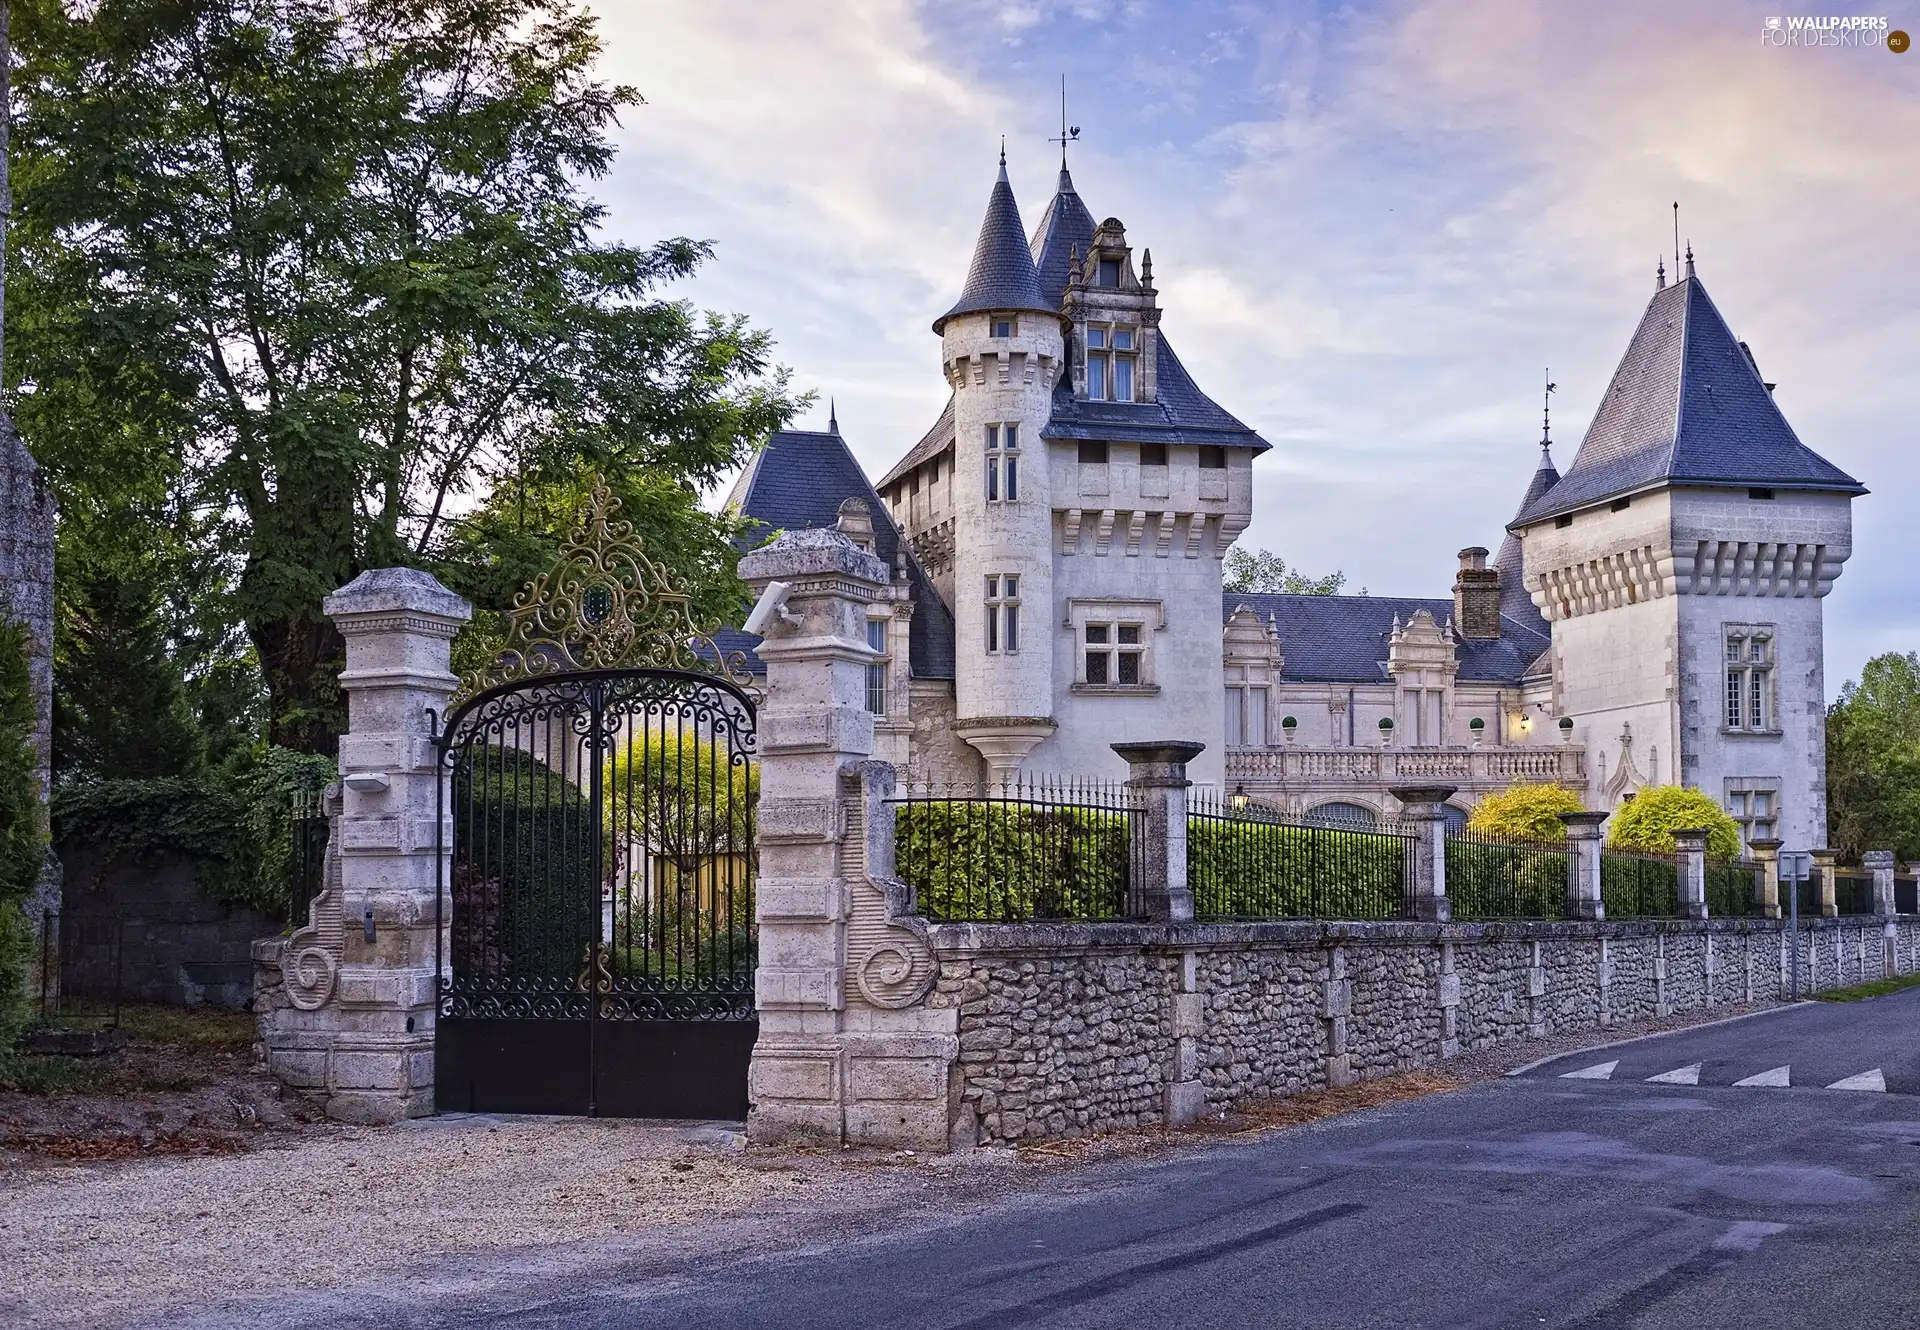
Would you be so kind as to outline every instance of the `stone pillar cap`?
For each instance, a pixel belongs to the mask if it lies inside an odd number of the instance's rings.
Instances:
[[[1891,869],[1894,865],[1895,859],[1894,853],[1889,850],[1869,850],[1862,853],[1862,867]]]
[[[1605,812],[1583,811],[1563,812],[1557,815],[1558,819],[1569,828],[1596,828],[1603,824],[1609,815]]]
[[[1688,829],[1676,829],[1672,832],[1677,844],[1682,840],[1705,842],[1709,835],[1708,828],[1690,828]]]
[[[755,583],[823,575],[851,577],[884,586],[892,581],[885,561],[863,550],[838,531],[821,528],[808,528],[785,532],[771,545],[752,552],[741,558],[737,573],[744,582]]]
[[[414,568],[391,567],[366,570],[323,600],[323,610],[331,618],[363,614],[402,612],[432,615],[459,622],[468,621],[473,614],[470,602],[447,588],[429,573]]]
[[[1839,850],[1835,848],[1813,848],[1807,851],[1815,863],[1819,863],[1831,865],[1837,861]]]
[[[1388,792],[1404,805],[1444,803],[1457,793],[1457,785],[1411,785],[1390,787]]]
[[[1776,852],[1783,846],[1784,842],[1778,839],[1756,838],[1746,841],[1747,848],[1751,851]]]
[[[1168,740],[1110,744],[1113,751],[1129,764],[1152,763],[1187,763],[1206,749],[1206,744],[1197,742]]]

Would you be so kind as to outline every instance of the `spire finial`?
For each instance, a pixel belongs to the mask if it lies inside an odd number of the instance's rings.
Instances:
[[[830,406],[829,433],[837,436],[839,432],[837,420],[837,408],[834,398],[830,396]]]
[[[1694,257],[1689,240],[1687,244],[1685,253],[1686,273],[1687,278],[1691,279],[1695,276],[1694,267]]]
[[[1059,135],[1048,139],[1049,142],[1058,142],[1061,146],[1061,170],[1064,176],[1068,168],[1066,148],[1070,142],[1076,142],[1081,131],[1079,126],[1069,126],[1067,122],[1066,79],[1064,73],[1061,78],[1061,130]]]
[[[1672,204],[1673,218],[1674,241],[1676,261],[1675,266],[1675,278],[1677,282],[1680,277],[1680,245],[1678,223],[1679,202],[1675,200]]]
[[[1008,178],[1006,162],[1005,139],[1003,134],[999,155],[999,166],[998,183],[1008,183]]]
[[[1551,395],[1558,387],[1551,379],[1550,367],[1544,374],[1545,389],[1543,395],[1543,433],[1541,445],[1544,456],[1550,448],[1550,407]]]
[[[1657,260],[1656,275],[1656,291],[1664,290],[1666,285],[1666,271],[1664,265],[1664,257],[1662,256]]]

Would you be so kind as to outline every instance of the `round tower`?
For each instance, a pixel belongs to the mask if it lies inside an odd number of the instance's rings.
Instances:
[[[1017,776],[1022,759],[1052,732],[1054,606],[1051,502],[1046,447],[1040,435],[1050,416],[1053,388],[1062,370],[1063,342],[1059,313],[1046,303],[1008,179],[1003,156],[961,298],[933,327],[942,339],[943,368],[954,393],[954,612],[956,623],[956,733],[981,753],[996,784]]]

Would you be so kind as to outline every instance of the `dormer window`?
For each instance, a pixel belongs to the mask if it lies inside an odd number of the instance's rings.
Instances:
[[[1012,316],[1006,317],[995,317],[991,323],[991,335],[995,338],[1010,338],[1016,335],[1017,322]]]
[[[1100,287],[1117,288],[1120,284],[1121,261],[1117,259],[1101,259],[1098,265],[1098,279],[1097,283]]]
[[[1132,326],[1107,324],[1089,324],[1086,333],[1087,357],[1087,395],[1089,400],[1133,401],[1135,397],[1135,369],[1136,331]]]

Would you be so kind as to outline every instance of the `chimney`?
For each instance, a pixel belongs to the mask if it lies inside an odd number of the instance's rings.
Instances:
[[[1487,566],[1488,550],[1482,547],[1470,547],[1459,552],[1459,569],[1454,587],[1454,618],[1456,630],[1462,638],[1473,640],[1497,640],[1501,635],[1500,604],[1500,571]]]

